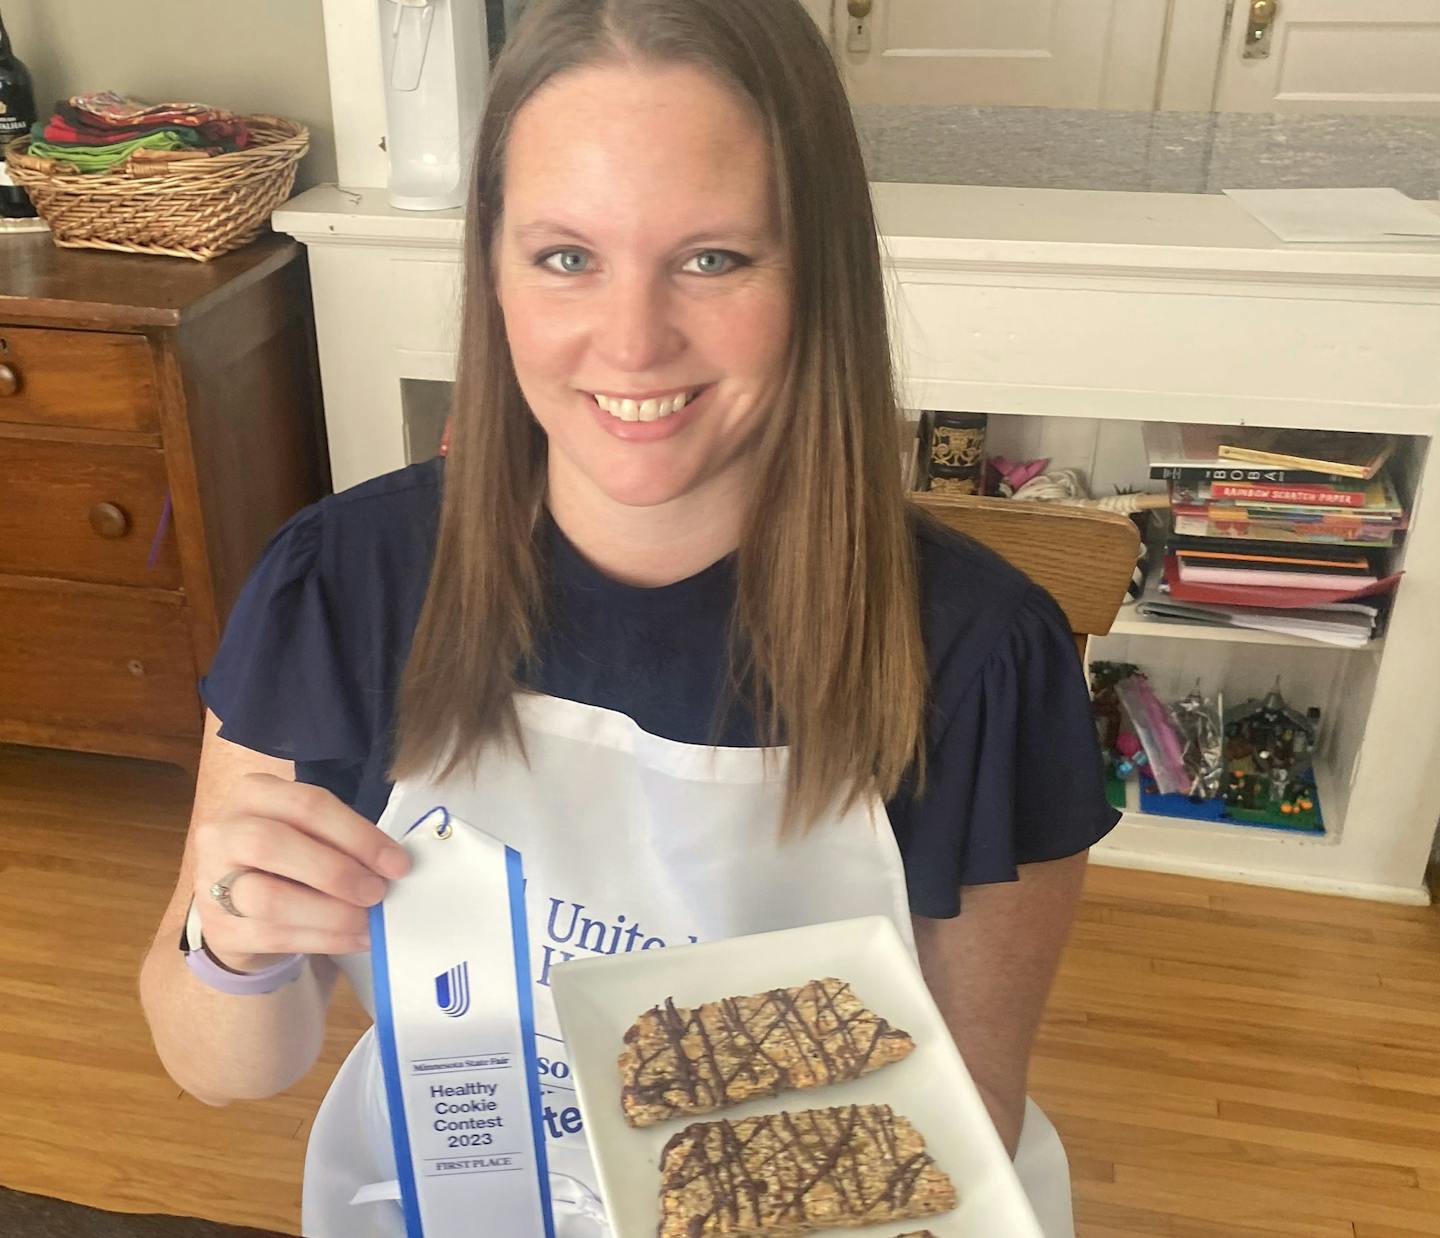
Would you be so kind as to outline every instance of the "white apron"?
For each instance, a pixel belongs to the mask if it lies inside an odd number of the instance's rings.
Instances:
[[[379,825],[394,838],[438,804],[520,852],[524,866],[537,1054],[545,1062],[542,1105],[551,1111],[547,1147],[557,1238],[608,1238],[596,1176],[579,1119],[548,981],[550,967],[570,957],[651,949],[869,915],[888,915],[914,950],[906,887],[897,844],[879,799],[831,815],[802,837],[782,842],[777,832],[787,773],[785,750],[696,746],[654,737],[622,714],[547,696],[521,694],[516,701],[528,763],[511,747],[490,746],[473,775],[443,782],[397,782]],[[302,1216],[304,1238],[405,1238],[380,1060],[373,1026],[344,1062],[317,1115],[307,1151]],[[1071,1238],[1068,1171],[1054,1128],[1030,1105],[1017,1166],[1048,1238]],[[338,959],[362,1003],[375,1015],[368,953]],[[537,1236],[480,1234],[480,1238],[541,1238]]]

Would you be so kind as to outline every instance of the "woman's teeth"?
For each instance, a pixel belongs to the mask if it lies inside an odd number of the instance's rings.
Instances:
[[[626,421],[653,421],[667,416],[684,407],[692,399],[692,392],[683,392],[674,396],[640,401],[629,399],[617,399],[597,393],[592,396],[600,408],[616,418]]]

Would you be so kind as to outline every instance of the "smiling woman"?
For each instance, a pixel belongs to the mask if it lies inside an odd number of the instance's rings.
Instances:
[[[794,826],[823,810],[837,786],[891,795],[907,767],[921,767],[925,663],[916,608],[913,540],[894,470],[895,401],[879,259],[866,174],[843,90],[823,37],[797,3],[592,2],[532,5],[497,64],[479,138],[475,193],[468,216],[466,296],[449,470],[436,563],[400,700],[397,772],[415,772],[444,748],[452,770],[485,740],[513,727],[513,676],[545,621],[533,517],[542,501],[577,548],[602,571],[634,585],[669,585],[737,550],[738,619],[744,636],[735,676],[766,742],[794,747],[785,817]],[[660,418],[659,397],[686,401]],[[446,616],[468,616],[459,634]]]
[[[404,1092],[395,1027],[424,1009],[466,1031],[532,1005],[536,1109],[495,1114],[539,1143],[508,1146],[555,1209],[562,1238],[604,1234],[605,1203],[570,1084],[571,1061],[551,995],[551,970],[598,938],[562,925],[609,926],[599,949],[617,954],[880,914],[894,921],[921,967],[1032,1198],[1048,1201],[1047,1238],[1069,1234],[1068,1177],[1055,1131],[1024,1097],[1029,1050],[1073,909],[1087,848],[1112,827],[1086,689],[1065,619],[1051,597],[991,552],[912,513],[895,464],[896,411],[877,236],[859,146],[830,52],[798,0],[538,0],[495,63],[467,212],[465,303],[449,455],[365,483],[302,512],[273,541],[239,599],[202,690],[211,713],[187,857],[141,983],[158,1050],[181,1085],[215,1104],[285,1089],[314,1061],[334,980],[342,972],[387,1030],[385,1069],[374,1028],[354,1047],[315,1120],[306,1163],[305,1234],[396,1238],[436,1183],[416,1163],[469,1173],[425,1123],[436,1093]],[[435,914],[434,965],[402,967],[399,940],[420,910]],[[427,862],[412,828],[440,806],[454,868]],[[476,856],[515,856],[507,917]],[[532,979],[505,993],[477,978],[505,958]],[[465,1178],[466,1221],[505,1187]],[[384,913],[372,971],[368,910],[384,900]],[[471,1004],[455,1002],[453,975],[472,978]],[[501,1217],[504,1238],[540,1238]]]

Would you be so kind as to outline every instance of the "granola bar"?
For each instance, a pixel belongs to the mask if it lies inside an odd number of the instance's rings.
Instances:
[[[670,1139],[662,1154],[661,1220],[658,1238],[787,1238],[817,1230],[908,1220],[950,1211],[959,1202],[953,1184],[927,1153],[921,1133],[886,1105],[853,1105],[691,1125]]]
[[[786,1089],[813,1088],[857,1078],[908,1055],[915,1048],[911,1037],[868,1009],[841,979],[824,978],[796,987],[705,1003],[693,1009],[677,1007],[672,998],[642,1015],[627,1032],[619,1062],[622,1084],[621,1104],[629,1124],[642,1128],[678,1116],[698,1116],[755,1097],[771,1097]]]

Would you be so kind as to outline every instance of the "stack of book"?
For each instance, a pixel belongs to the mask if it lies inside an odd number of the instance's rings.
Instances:
[[[1396,445],[1389,435],[1151,423],[1143,429],[1152,477],[1169,481],[1172,519],[1159,573],[1137,606],[1140,612],[1157,619],[1265,629],[1351,646],[1364,644],[1377,633],[1388,596],[1399,576],[1387,573],[1387,553],[1406,524],[1406,510],[1385,468]]]

